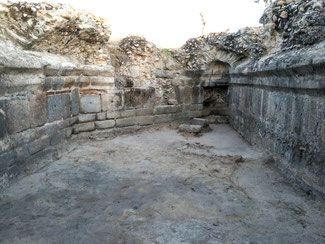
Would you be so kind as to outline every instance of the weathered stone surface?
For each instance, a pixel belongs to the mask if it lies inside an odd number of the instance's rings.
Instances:
[[[299,51],[294,50],[271,55],[267,59],[240,65],[231,71],[231,81],[229,106],[230,110],[230,123],[237,130],[252,144],[257,144],[271,153],[276,159],[277,164],[284,173],[306,191],[320,195],[325,196],[325,186],[323,180],[325,173],[323,165],[325,158],[325,145],[319,138],[323,137],[324,130],[320,126],[325,120],[325,99],[322,85],[315,80],[324,80],[324,68],[324,44],[322,43]],[[320,63],[312,64],[315,58]]]
[[[80,99],[80,106],[81,112],[86,113],[92,113],[101,112],[101,100],[99,95],[82,95]]]
[[[105,89],[113,88],[114,86],[114,77],[93,77],[91,78],[90,79],[90,85],[93,87],[105,87]]]
[[[168,99],[168,105],[178,105],[178,101],[175,99]]]
[[[186,124],[183,124],[179,125],[179,131],[181,132],[194,133],[198,133],[202,132],[203,128],[203,126],[201,125],[194,125]]]
[[[125,110],[120,112],[120,116],[123,117],[132,117],[136,115],[136,110],[132,109],[134,110]]]
[[[201,111],[203,108],[203,104],[191,104],[187,106],[184,106],[185,110],[194,111]]]
[[[189,118],[201,117],[202,116],[202,112],[200,111],[187,111],[186,114],[187,114],[187,118],[188,118],[191,119]]]
[[[83,74],[87,76],[99,76],[110,77],[114,77],[114,67],[113,67],[109,65],[100,65],[102,66],[94,65],[84,65],[83,68]]]
[[[102,111],[112,111],[121,109],[123,106],[122,94],[119,92],[112,91],[112,92],[106,94],[102,94],[101,97],[101,101]]]
[[[47,96],[44,94],[38,94],[40,95],[36,95],[30,98],[29,104],[30,106],[30,118],[31,126],[33,127],[40,126],[46,123],[47,121],[47,114],[48,116],[47,109]]]
[[[20,2],[14,3],[3,4],[0,13],[0,32],[3,36],[28,49],[72,56],[81,60],[82,62],[95,64],[108,64],[110,60],[108,53],[108,43],[111,32],[107,21],[86,12],[74,9],[69,5],[42,3],[34,3]]]
[[[0,154],[0,170],[1,168],[0,172],[5,172],[7,169],[13,162],[15,158],[15,154],[14,151],[10,151],[5,153]]]
[[[154,105],[155,101],[155,89],[152,87],[142,87],[140,88],[133,88],[125,90],[124,96],[126,109],[127,108],[133,108],[150,106],[151,107]]]
[[[73,130],[73,128],[69,128],[71,127],[67,128],[66,127],[65,133],[66,131],[66,138],[71,138]]]
[[[79,90],[77,89],[73,89],[71,95],[71,111],[73,116],[74,114],[74,116],[79,114],[79,107],[80,103],[79,98]]]
[[[97,120],[101,121],[106,119],[107,117],[107,113],[103,112],[102,113],[98,113],[96,116],[96,120]]]
[[[179,103],[183,103],[187,104],[192,103],[192,88],[188,86],[178,86],[176,90],[176,96],[177,100]]]
[[[200,86],[194,86],[192,89],[192,103],[197,103],[195,104],[203,103],[204,97],[204,92],[202,87]]]
[[[176,113],[178,110],[178,106],[168,105],[164,105],[166,106],[157,106],[155,109],[155,114],[165,114]]]
[[[136,114],[137,116],[148,115],[152,115],[153,113],[153,108],[145,108],[141,109],[136,109]]]
[[[1,105],[0,107],[0,139],[4,138],[6,136],[7,132],[6,123],[4,115],[5,114],[1,112]]]
[[[63,115],[63,119],[69,118],[71,115],[71,102],[70,95],[68,94],[62,94],[61,96],[63,108],[62,115]]]
[[[111,128],[115,126],[115,120],[106,120],[102,121],[96,121],[95,124],[97,129],[106,129]]]
[[[5,109],[7,127],[8,133],[11,134],[22,131],[30,127],[30,120],[29,118],[30,114],[29,105],[29,101],[27,100],[6,100],[8,101],[5,101],[4,111]]]
[[[76,122],[77,124],[78,118],[79,117],[73,117],[69,119],[69,126],[71,126],[75,124]]]
[[[279,1],[269,5],[260,20],[260,21],[264,26],[266,34],[269,39],[278,37],[282,40],[277,40],[277,46],[281,45],[282,49],[300,48],[303,46],[315,44],[324,40],[325,34],[325,20],[324,22],[325,13],[324,9],[325,5],[324,1],[298,0],[293,1]]]
[[[173,119],[172,115],[168,114],[164,114],[162,115],[155,115],[154,118],[154,123],[156,124],[165,123],[169,123],[173,121]]]
[[[205,119],[198,118],[194,118],[191,120],[191,124],[194,125],[201,125],[199,126],[207,127],[208,125],[208,121]]]
[[[120,117],[120,112],[119,111],[115,111],[113,112],[107,112],[107,119],[116,119]]]
[[[78,122],[82,123],[87,122],[94,121],[96,118],[96,114],[80,114],[78,117]]]
[[[47,104],[48,118],[48,122],[52,122],[57,120],[61,120],[63,116],[63,111],[64,109],[61,97],[61,95],[52,95],[47,97]]]
[[[30,154],[32,155],[37,153],[48,147],[49,147],[50,143],[50,141],[49,137],[45,137],[45,138],[38,139],[34,141],[29,145],[28,149]]]
[[[152,125],[154,122],[154,116],[138,116],[140,117],[136,117],[136,120],[138,124],[139,125],[143,126],[144,125]]]
[[[50,145],[52,145],[53,146],[58,144],[65,140],[65,139],[67,135],[66,136],[66,132],[67,131],[63,130],[59,132],[54,135],[50,138]]]
[[[117,119],[116,122],[116,126],[119,127],[132,126],[137,124],[136,117],[130,117],[132,118],[127,118]]]
[[[237,61],[251,57],[259,57],[264,54],[266,49],[263,43],[263,28],[251,28],[247,27],[242,29],[235,33],[213,33],[195,38],[189,39],[174,55],[175,58],[189,69],[196,70],[204,69],[212,62],[216,61],[216,60],[227,63],[231,65],[235,64]]]
[[[86,132],[90,131],[95,130],[95,123],[93,122],[89,122],[87,123],[77,124],[73,126],[73,133],[76,134],[80,133],[81,132]]]

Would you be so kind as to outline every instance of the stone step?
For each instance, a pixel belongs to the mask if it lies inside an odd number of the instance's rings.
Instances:
[[[200,125],[204,127],[207,127],[209,124],[207,120],[206,119],[198,118],[193,118],[191,121],[191,125]]]
[[[202,118],[206,120],[208,120],[206,121],[210,124],[228,124],[229,122],[229,116],[217,115],[210,115]]]

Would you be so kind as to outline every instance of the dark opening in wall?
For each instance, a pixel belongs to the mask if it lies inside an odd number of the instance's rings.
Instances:
[[[227,95],[228,87],[230,79],[229,72],[230,64],[217,60],[210,63],[206,66],[206,70],[203,73],[201,77],[202,83],[204,90],[204,96],[203,103],[204,107],[211,108],[222,107],[226,107],[228,103]]]
[[[218,88],[210,87],[205,87],[204,90],[204,98],[203,103],[204,107],[209,107],[211,108],[221,106],[227,106],[228,102],[227,96],[227,92],[228,88],[226,87],[216,87]]]

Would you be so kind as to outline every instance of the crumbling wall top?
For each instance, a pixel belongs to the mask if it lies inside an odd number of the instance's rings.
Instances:
[[[52,53],[72,56],[87,64],[105,64],[110,63],[108,52],[108,43],[111,33],[110,27],[107,21],[84,11],[76,10],[69,5],[44,3],[35,3],[20,2],[16,3],[0,4],[0,38],[9,39],[27,50],[42,51]]]

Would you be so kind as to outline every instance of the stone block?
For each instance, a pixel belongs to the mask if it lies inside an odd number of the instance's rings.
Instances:
[[[80,114],[78,117],[78,122],[81,123],[94,121],[96,118],[96,114]]]
[[[73,117],[69,119],[69,126],[71,126],[75,124],[78,120],[78,117]]]
[[[54,77],[52,78],[51,79],[51,86],[52,90],[62,90],[62,89],[64,85],[64,79],[60,77]],[[50,78],[45,78],[48,79]]]
[[[86,132],[95,130],[95,123],[93,122],[90,122],[86,123],[78,124],[74,125],[73,129],[73,133],[76,134],[80,133],[81,132]]]
[[[53,95],[47,97],[47,104],[48,118],[48,122],[52,122],[57,120],[61,120],[63,116],[63,105],[62,100],[60,95]]]
[[[30,98],[29,105],[30,103],[30,118],[31,126],[34,127],[44,125],[47,121],[47,96],[44,94],[38,94],[40,95],[36,95]]]
[[[71,104],[70,95],[68,94],[62,94],[61,96],[63,109],[62,111],[63,119],[69,118],[71,115]]]
[[[102,110],[103,112],[110,111],[118,110],[122,108],[123,106],[122,92],[114,92],[116,91],[104,94],[101,94],[101,102]]]
[[[142,109],[137,109],[136,111],[136,115],[138,116],[149,115],[153,115],[153,108],[140,108]]]
[[[55,134],[56,134],[59,129],[59,126],[55,123],[49,123],[41,127],[39,127],[39,130],[36,134],[34,131],[33,135],[36,135],[34,136],[39,137],[45,135],[49,136],[49,137],[54,135]]]
[[[177,87],[176,88],[176,98],[179,103],[183,103],[188,104],[192,102],[192,88],[188,86],[179,86]]]
[[[75,86],[76,81],[76,77],[71,77],[72,76],[68,77],[65,77],[64,79],[64,83],[63,88],[67,88],[70,89],[74,86]]]
[[[140,125],[152,125],[154,122],[154,116],[139,116],[141,117],[137,117],[136,120],[139,126]]]
[[[156,124],[165,123],[169,123],[173,121],[173,117],[169,114],[165,114],[161,115],[158,115],[154,116],[154,123]]]
[[[70,128],[66,128],[65,134],[66,132],[66,138],[70,138],[72,134],[73,130],[73,128],[69,127]]]
[[[202,115],[201,111],[188,111],[187,114],[188,118],[191,119],[189,118],[201,117]]]
[[[199,125],[193,125],[185,124],[181,124],[179,127],[179,131],[181,132],[194,133],[198,133],[202,132],[203,128],[203,126]]]
[[[200,86],[194,86],[192,89],[192,103],[203,103],[204,97],[204,91],[202,87]]]
[[[105,86],[106,88],[109,87],[114,87],[114,77],[94,77],[90,78],[90,83],[92,87],[99,86]]]
[[[78,86],[80,88],[88,87],[90,84],[90,78],[86,76],[82,76],[82,75],[76,79],[76,86]]]
[[[121,117],[125,117],[124,118],[128,117],[132,117],[136,115],[136,110],[124,110],[126,111],[121,111],[120,113]]]
[[[204,127],[208,126],[208,121],[205,119],[198,118],[194,118],[191,120],[191,124],[194,125],[200,125]]]
[[[168,105],[164,105],[166,106],[159,106],[155,108],[155,114],[165,114],[176,113],[178,110],[178,106]]]
[[[46,66],[44,69],[44,75],[47,76],[57,76],[61,75],[62,71],[62,70],[57,68],[57,67],[50,66]]]
[[[102,121],[96,121],[95,124],[97,129],[106,129],[111,128],[115,126],[115,120],[106,120]]]
[[[118,111],[115,111],[111,112],[107,112],[106,117],[108,119],[116,119],[120,117],[120,112]]]
[[[178,101],[175,99],[168,99],[168,105],[178,105]]]
[[[198,111],[203,110],[203,104],[192,104],[189,106],[189,110],[192,111]]]
[[[50,146],[50,141],[49,137],[45,137],[45,138],[38,139],[32,142],[28,147],[29,153],[32,155],[37,153],[41,151]]]
[[[30,157],[29,148],[28,150],[28,145],[23,145],[23,146],[16,148],[14,151],[16,159],[22,160],[23,159],[28,159],[26,158]]]
[[[101,111],[101,100],[99,95],[83,95],[82,97],[81,95],[80,103],[81,111],[84,113],[97,113]]]
[[[109,77],[113,77],[115,68],[109,65],[103,66],[89,65],[85,65],[83,68],[83,74],[87,76],[100,76],[98,75]]]
[[[151,87],[136,87],[138,88],[134,88],[126,89],[124,93],[125,107],[129,108],[144,107],[153,107],[155,103],[155,88]]]
[[[30,112],[29,107],[29,101],[27,100],[7,100],[4,107],[6,118],[6,125],[8,133],[11,134],[22,131],[26,129],[30,128],[30,123],[29,116]]]
[[[79,114],[79,103],[80,105],[79,96],[79,91],[78,89],[74,89],[71,94],[71,111],[73,116],[74,114],[74,116]]]
[[[14,163],[15,155],[16,154],[12,151],[7,152],[2,154],[0,154],[0,172],[4,173],[5,172],[7,171],[11,164],[12,165]]]
[[[135,125],[137,124],[136,117],[130,117],[132,118],[127,118],[117,119],[116,122],[116,126],[118,127],[122,127]]]
[[[101,113],[97,113],[96,118],[96,120],[101,121],[106,119],[107,115],[107,113],[103,112]]]
[[[1,111],[0,109],[0,139],[4,138],[7,134],[6,121],[4,115]]]
[[[63,130],[59,132],[54,135],[50,138],[50,145],[52,145],[53,146],[58,144],[64,140],[65,140],[66,136],[66,132]]]

